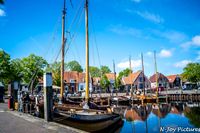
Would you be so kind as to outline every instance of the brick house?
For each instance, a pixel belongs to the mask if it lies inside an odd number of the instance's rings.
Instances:
[[[156,87],[156,80],[158,83],[158,87],[163,88],[163,89],[168,87],[169,86],[169,82],[168,78],[161,73],[157,72],[157,76],[156,74],[152,75],[149,79],[151,83],[151,89],[155,89]]]
[[[150,82],[148,78],[146,78],[148,77],[144,75],[144,79],[143,77],[143,73],[140,69],[139,71],[129,74],[128,77],[123,77],[122,79],[122,83],[125,87],[126,89],[130,90],[131,88],[131,84],[132,86],[132,88],[135,90],[144,90],[145,87],[146,89],[150,87]],[[143,84],[144,81],[144,86]]]
[[[110,83],[109,89],[110,91],[113,87],[114,89],[115,79],[115,74],[113,73],[107,73],[105,74],[108,79]],[[116,78],[117,78],[117,77],[116,76]]]
[[[167,76],[167,77],[169,81],[169,87],[172,88],[180,88],[181,86],[181,77],[178,75],[171,75]]]
[[[101,78],[99,77],[93,77],[92,80],[92,87],[93,91],[100,91],[101,88],[100,83]]]
[[[69,92],[73,92],[72,93],[85,90],[85,73],[83,73],[75,71],[66,71],[68,72],[64,72],[64,77],[65,85]],[[90,82],[89,85],[90,91],[92,86],[91,84],[91,80],[88,82]]]

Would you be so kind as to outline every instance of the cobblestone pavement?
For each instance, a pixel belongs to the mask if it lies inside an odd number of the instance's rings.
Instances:
[[[84,132],[67,126],[62,125],[52,122],[46,122],[42,119],[38,118],[25,114],[14,111],[11,111],[7,110],[7,104],[5,103],[0,103],[0,133],[77,133]]]

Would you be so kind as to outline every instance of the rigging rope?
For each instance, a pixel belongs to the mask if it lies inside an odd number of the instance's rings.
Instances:
[[[96,34],[94,26],[93,21],[92,13],[90,13],[91,20],[91,24],[94,36],[94,43],[96,47],[98,60],[100,68],[102,66],[101,63],[99,51],[97,43]]]

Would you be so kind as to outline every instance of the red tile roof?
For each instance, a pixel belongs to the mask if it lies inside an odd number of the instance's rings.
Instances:
[[[98,83],[100,83],[101,78],[99,77],[95,77],[91,78],[93,79],[93,85],[98,85]]]
[[[70,80],[75,80],[77,84],[78,83],[85,82],[85,73],[80,73],[76,71],[66,71],[68,72],[64,72],[64,79],[66,83],[70,83]]]
[[[107,73],[105,74],[109,81],[110,80],[115,80],[115,74],[113,73]]]
[[[129,110],[127,110],[125,116],[126,119],[130,121],[132,121],[137,120],[142,121],[142,120],[138,113],[133,109]]]
[[[160,78],[164,79],[162,78],[164,78],[168,80],[166,76],[165,76],[161,73],[157,72],[157,79],[156,79],[156,74],[152,75],[149,79],[152,83],[155,82],[156,82],[156,80],[158,80]]]
[[[173,83],[178,76],[179,75],[171,75],[167,76],[167,77],[170,83]]]
[[[135,81],[142,71],[137,71],[137,72],[129,74],[128,77],[123,77],[122,80],[124,84],[131,84]]]

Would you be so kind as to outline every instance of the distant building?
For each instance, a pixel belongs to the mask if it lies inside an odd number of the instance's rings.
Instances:
[[[172,88],[181,88],[181,77],[178,75],[169,75],[170,76],[167,76],[168,81],[169,79],[169,87]]]
[[[107,73],[105,74],[108,79],[110,83],[109,89],[110,91],[113,87],[114,89],[115,79],[115,74],[113,73]]]
[[[68,91],[72,93],[80,91],[84,91],[85,89],[85,73],[83,73],[75,71],[66,71],[68,72],[64,72],[64,77],[65,85]],[[89,86],[90,92],[92,89],[92,81],[90,80],[92,80],[90,77]]]
[[[156,72],[158,73],[153,75],[149,78],[149,79],[151,83],[151,88],[154,89],[156,88],[156,80],[158,82],[158,86],[159,88],[163,88],[163,89],[168,87],[169,86],[169,82],[168,78],[161,73]]]
[[[143,72],[141,71],[137,71],[137,72],[129,74],[128,77],[123,77],[122,79],[122,83],[125,87],[125,88],[129,90],[131,89],[131,84],[132,86],[132,88],[136,90],[143,90],[145,88],[149,88],[150,86],[150,82],[146,76],[144,74],[144,79],[143,76]],[[144,81],[144,86],[143,84]]]
[[[100,91],[101,89],[100,82],[101,78],[99,77],[93,77],[92,80],[92,85],[93,91]]]

